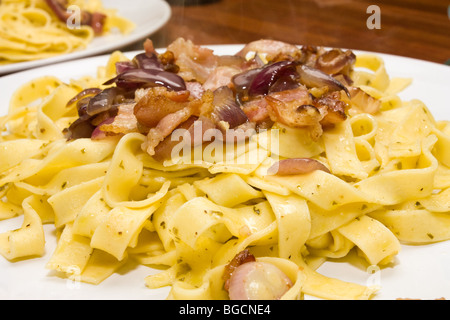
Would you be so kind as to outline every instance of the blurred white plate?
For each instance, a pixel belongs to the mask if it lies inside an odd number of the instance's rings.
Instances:
[[[45,225],[46,239],[46,253],[43,257],[23,260],[12,263],[0,256],[0,299],[165,299],[170,288],[151,290],[145,287],[143,278],[158,271],[143,266],[127,265],[98,286],[76,283],[60,278],[45,268],[45,264],[49,260],[56,245],[53,225]],[[339,279],[362,284],[377,284],[382,287],[375,299],[393,299],[400,298],[433,299],[444,297],[450,300],[450,241],[421,246],[402,245],[402,250],[396,258],[393,266],[372,273],[360,265],[348,261],[327,262],[318,269],[319,273]],[[407,77],[413,79],[413,83],[399,95],[404,100],[416,98],[422,100],[438,120],[450,120],[450,110],[447,97],[450,74],[450,67],[434,63],[391,55],[379,54],[384,60],[388,73],[391,77]],[[21,72],[0,78],[0,87],[4,94],[0,95],[0,115],[6,115],[11,94],[21,85],[34,78],[46,75],[56,76],[64,80],[75,79],[85,75],[95,75],[97,67],[105,65],[109,56],[105,55],[52,65]],[[10,220],[0,221],[0,233],[21,227],[22,218],[18,217]],[[218,54],[234,54],[243,46],[237,45],[209,46]],[[127,52],[127,56],[131,58],[138,52]]]
[[[94,38],[92,42],[88,45],[86,49],[50,58],[4,65],[0,65],[0,75],[8,74],[10,73],[65,61],[77,59],[104,53],[127,46],[145,38],[154,33],[167,23],[171,15],[171,9],[167,2],[163,0],[134,0],[130,1],[116,0],[103,0],[103,4],[105,8],[116,9],[120,15],[134,22],[136,27],[130,34],[124,35],[120,33],[111,34]]]

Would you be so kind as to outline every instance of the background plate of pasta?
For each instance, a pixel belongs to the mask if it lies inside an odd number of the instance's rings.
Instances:
[[[0,78],[1,95],[0,182],[0,298],[5,299],[372,299],[450,299],[450,215],[450,118],[447,95],[450,69],[443,65],[390,55],[349,50],[296,46],[272,40],[260,40],[245,45],[199,46],[180,38],[164,49],[155,50],[148,39],[142,51],[111,54],[37,68]],[[229,132],[241,133],[230,138]]]
[[[5,74],[40,66],[94,55],[107,52],[136,42],[159,30],[168,20],[171,14],[170,6],[163,0],[143,0],[133,1],[133,7],[120,0],[71,0],[67,1],[55,0],[5,0],[0,3],[0,74]]]

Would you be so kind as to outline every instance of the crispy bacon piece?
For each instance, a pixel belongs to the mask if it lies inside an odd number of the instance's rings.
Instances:
[[[313,140],[317,140],[322,135],[323,131],[322,127],[320,123],[322,116],[318,109],[313,104],[302,104],[300,105],[294,101],[287,103],[285,103],[267,96],[266,98],[269,102],[268,107],[270,117],[272,121],[281,123],[290,127],[308,127],[310,136]]]
[[[186,91],[187,89],[190,93],[191,98],[200,99],[203,94],[205,91],[205,90],[201,83],[200,83],[196,81],[188,81],[190,82],[186,82]]]
[[[115,134],[124,134],[132,132],[137,132],[138,130],[137,120],[135,116],[133,111],[136,103],[130,103],[128,104],[123,104],[118,107],[118,111],[116,116],[114,117],[112,121],[103,122],[102,124],[98,126],[98,129],[106,133]]]
[[[234,66],[219,66],[210,73],[208,77],[205,81],[203,85],[204,89],[214,90],[219,88],[223,86],[231,86],[232,78],[235,75],[243,71]]]
[[[300,60],[301,64],[307,65],[308,67],[315,68],[324,72],[330,75],[334,75],[339,74],[349,77],[351,71],[356,60],[356,57],[352,51],[350,50],[343,51],[343,50],[337,48],[328,50],[322,47],[310,46],[302,46],[301,50],[302,54]]]
[[[296,106],[298,107],[302,105],[311,105],[313,101],[309,93],[305,87],[302,86],[297,88],[274,93],[254,99],[244,103],[243,110],[251,122],[262,122],[271,119],[274,121],[283,121],[282,115],[288,112],[288,105],[289,103],[291,108]],[[283,119],[287,122],[290,122],[289,119]]]
[[[264,96],[262,96],[244,103],[242,107],[242,109],[247,116],[250,122],[260,123],[266,121],[270,119],[269,114],[267,108],[267,101]]]
[[[157,55],[157,53],[154,47],[153,41],[151,39],[147,38],[144,42],[143,47],[145,52],[148,56]]]
[[[229,281],[231,277],[232,274],[237,267],[245,263],[252,262],[256,261],[256,258],[250,253],[248,249],[245,249],[237,254],[229,263],[225,266],[223,275],[222,277],[224,281],[224,287],[228,292],[229,286]]]
[[[144,143],[143,148],[150,155],[155,155],[155,148],[179,126],[193,116],[199,116],[202,114],[202,110],[211,108],[213,99],[212,92],[208,91],[200,99],[196,99],[185,102],[179,102],[183,107],[174,112],[168,113],[160,119],[158,123],[148,131],[146,142]],[[162,99],[163,102],[166,99]]]
[[[280,56],[287,57],[297,57],[301,55],[300,49],[296,46],[292,44],[286,43],[281,41],[266,39],[262,39],[251,42],[247,44],[235,55],[245,57],[250,53],[255,53],[262,54],[266,55],[266,59],[271,61],[276,58],[277,62],[281,60]]]
[[[322,116],[318,109],[312,104],[303,104],[300,102],[293,100],[294,101],[284,102],[276,99],[270,96],[267,96],[266,99],[268,102],[268,109],[270,117],[272,121],[281,123],[290,127],[299,127],[312,126],[317,124],[322,118]]]
[[[266,107],[270,120],[274,122],[278,122],[291,127],[309,127],[311,138],[315,140],[319,138],[323,132],[320,123],[323,117],[319,110],[313,105],[313,99],[307,90],[303,87],[298,87],[300,88],[280,92],[272,95],[267,95],[265,99],[268,103]]]
[[[154,148],[154,153],[153,158],[158,161],[162,162],[171,158],[171,154],[173,149],[176,145],[180,143],[180,141],[174,140],[171,139],[170,135],[169,135]],[[175,130],[180,129],[185,130],[189,130],[194,123],[197,119],[197,117],[195,116],[191,116],[190,118],[176,127]]]
[[[347,117],[346,113],[348,108],[347,98],[346,94],[339,91],[329,92],[318,98],[313,98],[305,87],[302,86],[295,89],[287,90],[274,93],[254,99],[244,103],[243,110],[251,122],[261,123],[268,120],[281,123],[291,127],[311,127],[311,137],[318,138],[322,133],[322,127],[327,127],[345,120]]]
[[[319,111],[322,115],[322,119],[320,122],[323,127],[327,127],[343,121],[347,118],[346,112],[349,106],[347,103],[341,100],[341,92],[336,91],[326,94],[319,98],[314,100],[313,104]]]
[[[204,83],[211,73],[217,66],[217,57],[214,55],[213,50],[196,45],[194,45],[192,41],[181,38],[178,38],[167,47],[167,51],[173,52],[175,62],[179,67],[178,75],[179,75],[186,81],[190,81],[195,80]]]
[[[188,99],[190,95],[190,92],[186,90],[182,91],[170,91],[163,87],[154,87],[147,90],[145,94],[138,100],[134,108],[134,114],[136,117],[138,122],[142,125],[149,128],[155,127],[162,119],[168,115],[176,112],[186,107],[189,103]]]
[[[173,113],[167,115],[159,121],[157,125],[149,130],[146,141],[143,146],[143,149],[146,150],[149,155],[155,155],[155,148],[167,137],[181,124],[186,121],[192,116],[196,113],[194,106],[190,105],[183,108]]]
[[[349,76],[355,61],[354,53],[338,49],[326,50],[324,47],[303,46],[302,48],[284,42],[265,39],[251,42],[235,55],[216,56],[212,50],[193,44],[192,41],[179,38],[169,45],[165,53],[157,54],[152,41],[148,39],[144,42],[144,52],[134,57],[133,60],[117,65],[120,75],[106,82],[105,85],[117,85],[103,90],[101,93],[86,91],[70,103],[84,104],[88,99],[96,108],[80,108],[80,117],[70,129],[78,129],[72,138],[83,137],[96,129],[99,136],[137,131],[148,136],[142,148],[156,158],[165,158],[173,145],[168,138],[178,128],[186,129],[188,137],[194,123],[204,123],[203,129],[208,128],[219,129],[223,135],[214,138],[223,139],[224,143],[248,138],[247,132],[270,128],[276,122],[293,128],[307,128],[312,139],[317,140],[323,132],[323,130],[347,119],[347,109],[352,106],[358,110],[374,114],[380,109],[380,101],[354,86]],[[102,111],[105,103],[111,110],[102,112],[94,118],[86,117],[83,112]],[[249,129],[238,138],[228,139],[228,132]],[[65,0],[46,0],[56,8],[64,8]],[[112,96],[119,89],[127,94],[123,101]],[[205,143],[202,138],[193,137],[194,143]],[[248,53],[259,53],[249,57]]]

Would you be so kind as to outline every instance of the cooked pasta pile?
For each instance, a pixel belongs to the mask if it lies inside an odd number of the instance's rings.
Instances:
[[[236,157],[258,152],[257,162],[249,164],[216,162],[209,158],[197,163],[165,164],[157,161],[141,148],[146,136],[137,132],[96,140],[85,138],[67,141],[63,132],[78,116],[75,105],[66,109],[66,102],[86,88],[99,87],[107,80],[115,76],[115,62],[128,60],[122,53],[114,52],[105,67],[100,67],[96,78],[88,77],[67,82],[48,76],[33,80],[19,88],[12,98],[7,115],[1,118],[0,169],[1,202],[0,219],[24,215],[24,222],[20,229],[0,234],[0,252],[7,260],[44,255],[44,224],[53,224],[58,232],[57,246],[46,267],[87,283],[100,284],[131,258],[146,266],[155,266],[163,270],[143,280],[149,288],[171,286],[169,299],[228,299],[223,276],[225,266],[240,252],[247,249],[259,260],[276,265],[291,279],[292,285],[281,299],[299,299],[305,294],[325,299],[371,299],[379,289],[323,276],[315,270],[327,259],[344,257],[355,250],[368,265],[385,266],[392,262],[401,249],[401,243],[424,244],[450,239],[450,121],[435,121],[425,104],[418,100],[402,101],[397,93],[410,83],[407,79],[391,79],[386,72],[383,61],[376,55],[358,55],[351,76],[355,85],[381,101],[381,111],[375,114],[364,113],[354,106],[350,106],[347,119],[324,131],[318,140],[311,139],[301,128],[291,128],[275,124],[270,130],[254,135],[247,144],[251,146]],[[263,142],[272,130],[279,130],[279,158],[309,157],[325,164],[331,173],[319,170],[297,175],[267,175],[267,169],[277,160]]]
[[[69,28],[66,22],[61,21],[44,0],[3,0],[0,5],[0,64],[7,64],[48,58],[72,52],[86,48],[96,35],[91,25],[84,25],[74,26]],[[114,9],[104,8],[100,0],[85,1],[81,0],[70,0],[68,5],[81,10],[100,13],[106,15],[102,34],[106,35],[116,28],[125,35],[134,29],[134,23],[118,15]],[[68,13],[76,14],[74,9]],[[74,17],[72,23],[78,22]]]

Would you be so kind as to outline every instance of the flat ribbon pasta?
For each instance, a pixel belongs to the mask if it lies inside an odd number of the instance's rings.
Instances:
[[[40,217],[33,207],[30,204],[31,198],[25,199],[23,205],[24,213],[24,219],[20,229],[10,231],[0,234],[0,254],[9,260],[31,256],[40,256],[44,254],[45,250],[45,242],[43,226]]]
[[[53,224],[57,238],[57,245],[46,266],[71,280],[99,284],[117,271],[129,261],[158,269],[143,279],[148,288],[172,287],[167,299],[229,299],[223,272],[234,257],[246,249],[256,260],[273,264],[286,274],[293,284],[280,299],[303,299],[305,295],[326,299],[371,299],[380,287],[349,282],[322,275],[317,269],[328,260],[359,256],[365,265],[384,267],[392,262],[404,244],[422,244],[450,240],[450,122],[435,120],[425,105],[418,100],[402,101],[397,94],[409,83],[409,79],[390,79],[382,59],[373,55],[360,55],[351,74],[353,85],[380,102],[380,111],[369,113],[350,99],[345,120],[324,130],[322,135],[313,139],[306,128],[291,128],[277,122],[268,130],[260,129],[244,142],[226,147],[220,140],[193,148],[195,159],[183,155],[160,163],[145,151],[146,135],[136,132],[96,140],[88,138],[66,140],[63,130],[79,117],[76,104],[67,105],[68,100],[85,89],[92,87],[105,88],[104,82],[116,75],[116,62],[131,62],[122,52],[113,52],[105,65],[98,68],[96,77],[85,77],[65,82],[50,76],[33,80],[23,85],[13,94],[8,114],[0,119],[0,210],[0,220],[23,215],[24,222],[21,228],[0,234],[0,252],[8,261],[45,254],[44,224]],[[282,175],[269,173],[268,169],[278,161],[290,158],[310,158],[323,164],[329,170],[316,170],[303,174]],[[51,25],[52,21],[36,7],[27,9],[22,5],[18,22],[34,17],[39,27]],[[11,49],[32,52],[35,57],[40,55],[36,47],[10,39],[0,39],[0,49],[9,44]],[[89,1],[87,9],[95,11],[103,9],[100,1]],[[0,13],[4,23],[12,24],[13,13]],[[110,23],[122,24],[122,31],[130,27],[116,16]],[[51,50],[40,42],[44,35],[35,39],[35,45],[44,50]],[[61,44],[62,50],[70,45]],[[14,3],[10,0],[1,5]]]

